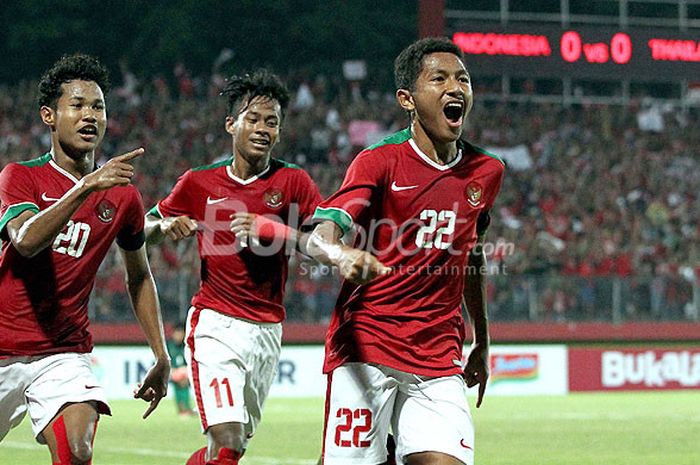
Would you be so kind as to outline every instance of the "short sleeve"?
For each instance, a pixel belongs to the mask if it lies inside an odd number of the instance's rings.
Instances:
[[[505,171],[505,167],[499,162],[500,170],[492,177],[488,191],[490,195],[489,196],[485,205],[484,210],[491,210],[495,203],[497,197],[500,191],[504,177]]]
[[[157,203],[154,207],[149,210],[148,214],[161,218],[180,216],[193,216],[191,205],[191,196],[187,193],[192,191],[188,187],[191,183],[192,171],[190,170],[179,177],[175,185],[169,195]]]
[[[16,163],[11,163],[4,168],[0,174],[0,237],[7,238],[5,228],[8,222],[15,218],[25,211],[39,212],[34,184],[28,168]]]
[[[298,204],[299,208],[300,224],[303,224],[310,220],[316,209],[323,199],[322,198],[318,186],[305,171],[301,171],[299,178],[299,182],[297,190],[298,194],[296,200]]]
[[[383,188],[385,176],[385,165],[383,157],[373,151],[364,151],[358,155],[348,168],[343,183],[338,191],[320,204],[316,210],[313,217],[314,221],[321,221],[330,220],[337,224],[342,230],[344,234],[348,232],[361,215],[370,207],[374,194]]]
[[[489,185],[487,191],[489,195],[483,208],[481,211],[477,220],[477,235],[482,236],[486,233],[491,222],[490,212],[494,205],[501,188],[505,172],[505,167],[500,161],[498,162],[499,170],[492,177]]]
[[[137,189],[132,186],[129,190],[129,197],[126,203],[128,209],[124,217],[124,221],[122,227],[117,235],[117,243],[122,249],[131,251],[139,249],[145,241],[144,228],[144,210],[142,198]]]

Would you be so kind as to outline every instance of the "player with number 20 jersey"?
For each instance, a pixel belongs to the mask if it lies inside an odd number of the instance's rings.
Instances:
[[[3,304],[3,315],[0,319],[0,356],[27,356],[71,352],[86,353],[92,351],[92,339],[88,329],[89,324],[87,306],[97,270],[115,238],[121,247],[128,250],[138,249],[143,243],[143,207],[140,195],[134,185],[120,186],[91,194],[71,218],[63,231],[57,235],[51,246],[30,259],[23,258],[8,240],[5,224],[25,211],[41,212],[56,202],[79,181],[55,163],[49,153],[31,161],[9,164],[0,175],[0,227],[3,243],[0,259],[0,300]]]

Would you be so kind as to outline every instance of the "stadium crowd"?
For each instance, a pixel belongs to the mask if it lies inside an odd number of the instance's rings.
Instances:
[[[483,101],[477,85],[474,108],[469,119],[465,138],[504,157],[509,166],[489,232],[492,279],[489,288],[490,310],[495,320],[548,319],[561,321],[583,319],[615,319],[612,301],[619,301],[618,317],[633,319],[694,319],[699,311],[692,299],[700,284],[700,116],[697,109],[683,110],[640,99],[629,106],[498,103]],[[182,63],[174,68],[173,75],[140,80],[126,68],[122,70],[122,84],[109,95],[109,128],[103,144],[103,157],[145,146],[146,154],[138,161],[135,181],[148,208],[169,192],[180,172],[230,156],[230,137],[224,130],[225,101],[217,97],[226,79],[218,72],[204,78],[191,76]],[[325,196],[336,190],[347,165],[362,148],[406,126],[406,120],[392,94],[364,82],[345,80],[342,76],[287,74],[287,83],[295,93],[275,155],[306,168]],[[0,164],[39,157],[49,148],[48,134],[37,114],[35,82],[0,87]],[[151,263],[158,282],[165,318],[175,321],[185,313],[199,275],[194,243],[175,245],[168,241],[151,251]],[[287,298],[289,319],[300,321],[323,321],[329,316],[336,295],[339,277],[331,271],[293,256]],[[91,315],[97,322],[131,319],[117,255],[112,253],[101,268]]]

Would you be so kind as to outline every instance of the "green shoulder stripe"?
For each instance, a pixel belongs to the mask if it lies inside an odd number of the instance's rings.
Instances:
[[[8,222],[15,218],[25,211],[32,211],[35,213],[39,213],[39,207],[35,204],[31,202],[23,202],[11,206],[8,208],[0,220],[0,231],[4,230],[4,229]]]
[[[484,149],[484,148],[471,144],[474,149],[483,154],[490,157],[495,159],[502,163],[505,166],[503,167],[507,166],[505,161],[497,155]]]
[[[163,218],[163,216],[158,209],[158,207],[156,203],[147,213],[147,215],[151,215],[161,219]]]
[[[411,138],[410,128],[405,128],[405,129],[386,137],[380,141],[368,147],[367,150],[372,150],[385,145],[397,145],[405,142]]]
[[[303,170],[304,169],[300,166],[290,162],[285,161],[285,160],[275,158],[272,160],[274,160],[280,164],[282,168],[286,168],[297,169]]]
[[[331,207],[327,208],[317,207],[314,213],[313,218],[314,221],[321,221],[328,220],[333,222],[339,226],[345,235],[352,227],[354,222],[354,221],[351,215],[344,210],[343,209]]]
[[[37,158],[30,160],[18,162],[18,164],[28,167],[36,167],[43,166],[51,160],[51,154],[47,152],[47,153]]]
[[[219,168],[220,167],[226,166],[231,164],[233,160],[232,156],[231,158],[226,159],[218,162],[207,165],[200,166],[192,168],[191,171],[199,171]]]

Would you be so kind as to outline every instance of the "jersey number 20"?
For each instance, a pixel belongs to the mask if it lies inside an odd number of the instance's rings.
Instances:
[[[64,231],[58,234],[55,239],[52,247],[55,252],[68,255],[72,257],[79,258],[82,256],[91,230],[89,224],[69,220]]]

